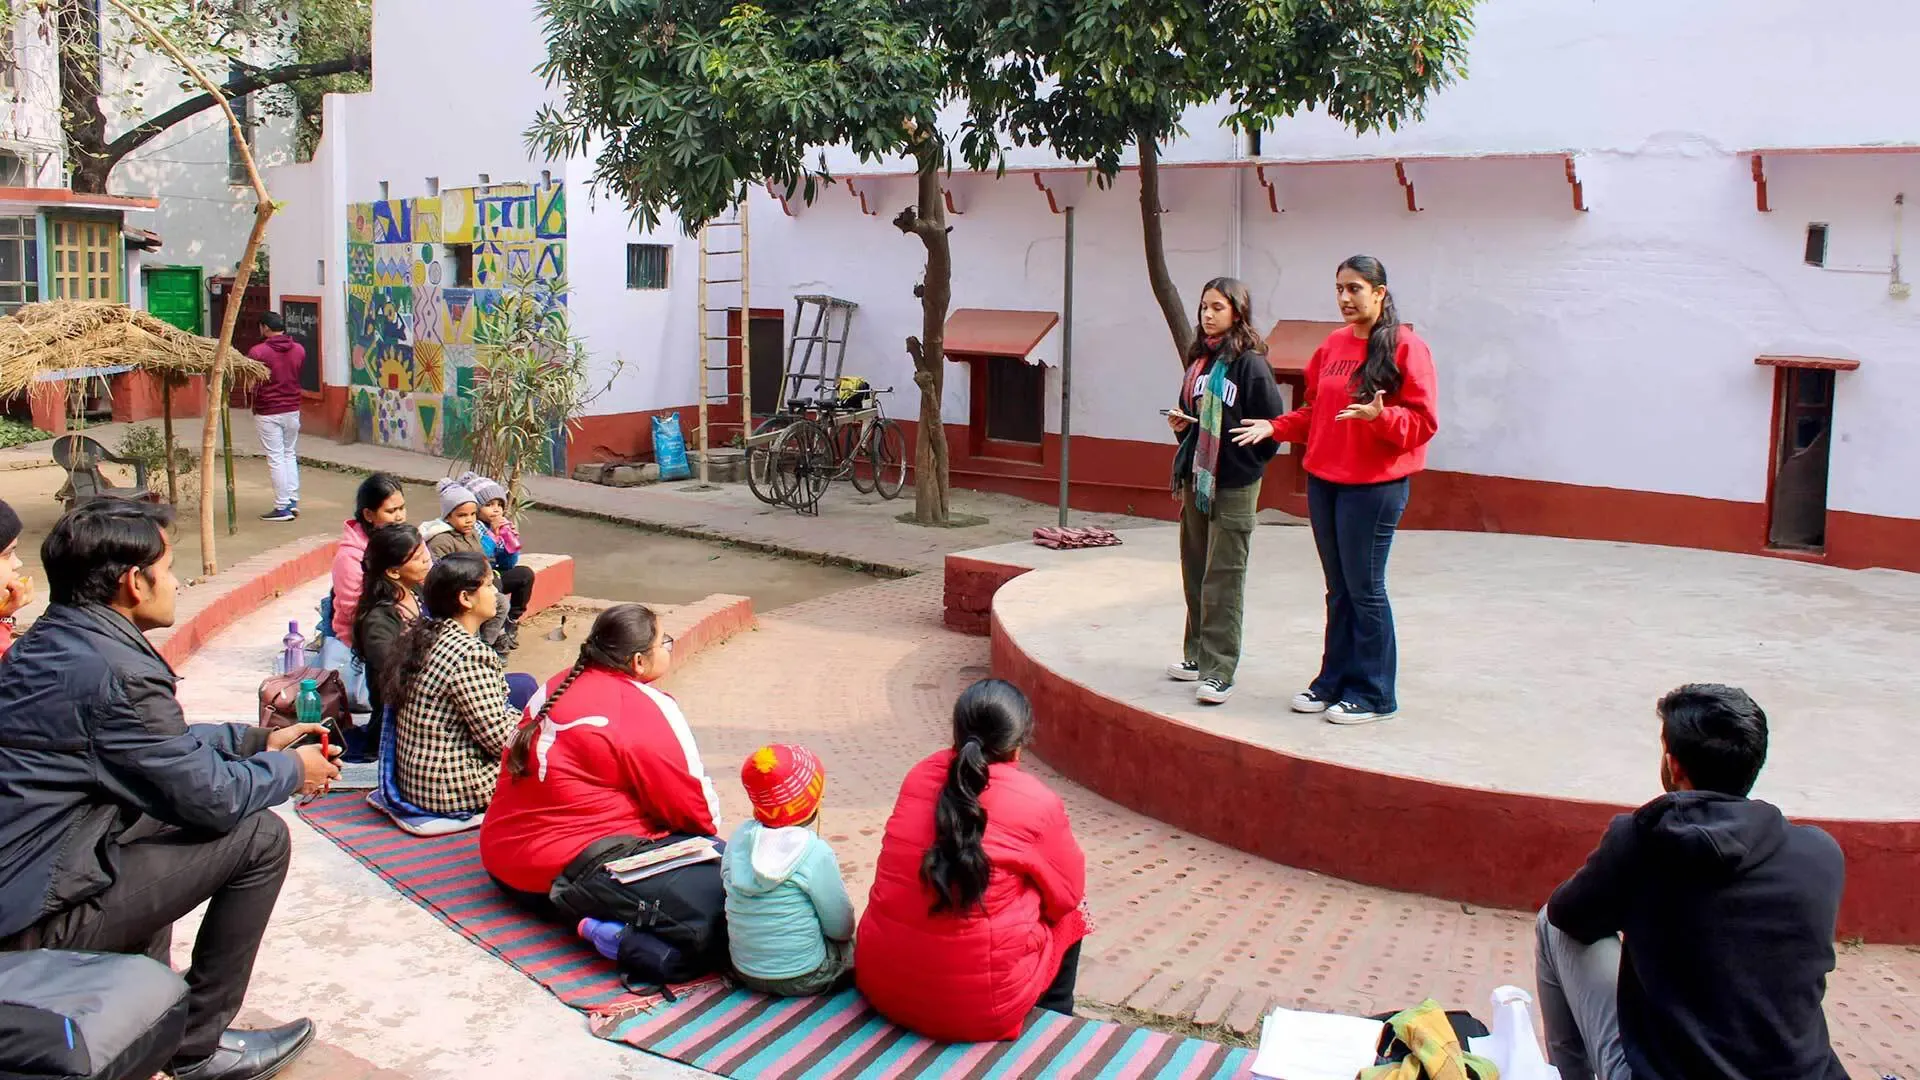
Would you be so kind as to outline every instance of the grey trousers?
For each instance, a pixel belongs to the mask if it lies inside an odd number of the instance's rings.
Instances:
[[[1562,1080],[1632,1080],[1619,1036],[1617,994],[1622,948],[1619,938],[1610,937],[1586,946],[1551,924],[1543,907],[1537,918],[1536,964],[1538,999],[1543,1014],[1549,1062],[1559,1070]]]

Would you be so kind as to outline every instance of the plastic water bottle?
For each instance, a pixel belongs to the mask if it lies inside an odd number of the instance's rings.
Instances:
[[[298,621],[290,621],[287,635],[283,639],[282,674],[294,672],[304,665],[305,642],[298,629]]]
[[[300,723],[311,723],[318,724],[323,722],[321,699],[317,687],[317,681],[313,679],[303,679],[296,701],[296,710],[297,718]]]
[[[620,923],[604,920],[585,918],[580,921],[577,927],[578,935],[589,942],[603,956],[611,960],[618,960],[620,939],[626,930],[626,926]]]

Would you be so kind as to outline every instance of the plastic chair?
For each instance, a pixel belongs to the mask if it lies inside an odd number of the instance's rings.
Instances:
[[[69,434],[57,438],[53,444],[52,455],[55,463],[68,472],[68,482],[56,496],[67,508],[99,498],[120,498],[153,501],[159,500],[149,489],[147,467],[144,462],[111,454],[99,442],[86,436]],[[98,469],[102,463],[130,466],[135,470],[135,485],[130,487],[112,486]]]

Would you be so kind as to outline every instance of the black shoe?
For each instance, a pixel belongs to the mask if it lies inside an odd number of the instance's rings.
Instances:
[[[517,649],[520,621],[516,619],[510,619],[505,622],[496,646],[503,656]]]
[[[302,1052],[312,1040],[316,1030],[311,1021],[304,1018],[279,1027],[263,1030],[230,1029],[221,1035],[218,1049],[210,1056],[194,1061],[174,1061],[167,1070],[175,1080],[266,1080],[278,1074]]]
[[[273,522],[291,522],[297,519],[298,515],[297,509],[283,505],[259,516],[261,520]]]

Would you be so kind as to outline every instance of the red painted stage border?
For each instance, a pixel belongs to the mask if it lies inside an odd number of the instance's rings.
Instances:
[[[1534,910],[1585,860],[1613,816],[1629,808],[1580,800],[1477,789],[1308,759],[1231,738],[1103,695],[1030,659],[995,618],[991,618],[991,671],[1025,691],[1038,717],[1034,750],[1047,764],[1072,780],[1126,807],[1202,836],[1282,864],[1319,871],[1347,880],[1489,906]],[[1914,883],[1920,880],[1920,821],[1881,822],[1796,819],[1825,828],[1841,844],[1848,861],[1839,933],[1878,942],[1920,944],[1920,903],[1914,900]]]

